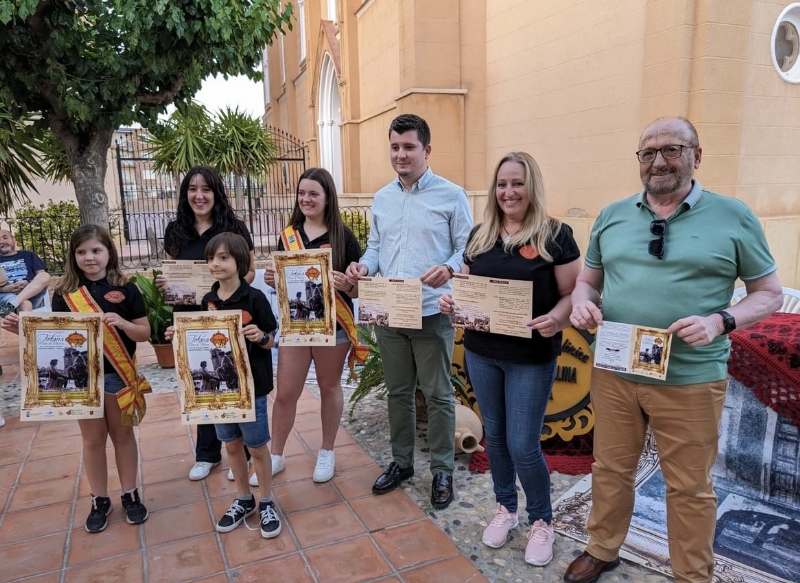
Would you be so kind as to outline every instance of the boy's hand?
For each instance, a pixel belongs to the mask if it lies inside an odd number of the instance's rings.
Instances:
[[[14,333],[17,334],[19,333],[19,318],[18,314],[12,312],[5,316],[0,324],[2,328]]]
[[[255,343],[259,343],[263,339],[264,333],[254,324],[249,324],[242,329],[244,337],[248,340]]]
[[[173,338],[174,334],[174,326],[169,326],[165,331],[165,338],[166,340],[171,342]]]

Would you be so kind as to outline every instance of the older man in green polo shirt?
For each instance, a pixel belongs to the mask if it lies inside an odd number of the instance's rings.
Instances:
[[[667,490],[667,525],[671,565],[677,583],[710,583],[714,567],[713,544],[716,516],[716,500],[710,473],[718,452],[718,434],[727,386],[728,333],[738,327],[749,327],[780,307],[782,292],[775,265],[758,219],[744,203],[703,189],[693,174],[701,163],[702,151],[696,129],[684,118],[660,118],[648,126],[641,135],[637,155],[643,187],[642,192],[603,208],[592,230],[584,268],[572,295],[571,323],[578,328],[593,328],[605,320],[666,329],[674,334],[666,381],[593,369],[591,395],[596,417],[594,451],[592,508],[587,527],[591,536],[585,552],[571,563],[563,578],[569,583],[591,583],[619,563],[618,552],[626,536],[634,504],[634,479],[648,423],[655,436]],[[744,281],[748,295],[737,305],[729,307],[736,278]]]

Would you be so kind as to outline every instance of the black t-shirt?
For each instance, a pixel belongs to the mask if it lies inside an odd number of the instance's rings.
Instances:
[[[215,282],[210,292],[204,296],[201,302],[201,310],[205,311],[222,310],[242,310],[242,325],[255,324],[262,331],[273,334],[278,326],[266,296],[259,290],[242,281],[240,286],[228,300],[221,300],[218,295],[219,283]],[[273,388],[273,372],[271,351],[263,348],[245,339],[247,351],[254,383],[256,397],[267,395]]]
[[[145,304],[139,289],[132,283],[127,283],[123,286],[111,285],[106,278],[96,281],[83,280],[80,284],[87,287],[92,297],[104,313],[115,313],[130,321],[146,316]],[[58,293],[54,293],[52,300],[52,312],[71,312],[66,300]],[[117,329],[128,353],[132,356],[136,353],[136,342],[130,339],[123,330]],[[104,357],[104,373],[117,372],[112,364]]]
[[[192,260],[197,261],[206,259],[205,250],[208,242],[216,235],[224,231],[216,224],[214,224],[195,239],[189,242],[173,259],[182,260]],[[254,250],[254,244],[251,236],[244,222],[237,219],[230,231],[228,231],[243,236],[247,242],[249,250]],[[164,249],[169,251],[171,243],[175,221],[171,221],[167,226],[164,233]],[[184,312],[199,311],[201,307],[194,305],[177,305],[173,307],[173,312]]]
[[[580,257],[580,251],[573,237],[572,230],[568,225],[562,224],[560,231],[548,248],[554,262],[548,263],[537,254],[533,259],[527,259],[520,254],[521,247],[516,247],[507,254],[499,237],[493,248],[470,261],[465,259],[470,275],[474,275],[533,282],[533,296],[532,317],[536,318],[550,311],[560,301],[554,267],[570,263]],[[464,347],[483,356],[507,362],[522,363],[545,363],[558,356],[561,344],[561,332],[550,338],[544,338],[534,329],[531,339],[467,330],[464,335]],[[470,241],[476,231],[477,226],[470,235]]]
[[[345,225],[344,229],[345,233],[345,268],[352,262],[358,262],[361,256],[361,250],[357,239],[351,230]],[[327,248],[331,246],[329,233],[327,231],[323,234],[313,240],[309,240],[307,235],[301,225],[295,229],[300,233],[305,249],[314,249]],[[349,307],[352,313],[353,309],[353,302],[349,295],[339,290],[335,290],[342,297]],[[278,239],[278,250],[281,251],[285,250],[282,238]],[[341,328],[337,321],[337,330]]]

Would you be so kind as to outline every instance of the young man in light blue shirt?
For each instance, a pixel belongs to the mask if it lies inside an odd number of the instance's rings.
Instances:
[[[449,293],[452,273],[461,269],[466,242],[473,224],[468,199],[464,189],[434,174],[426,164],[431,151],[429,126],[420,116],[405,114],[394,119],[389,129],[390,159],[398,177],[376,193],[371,210],[373,219],[367,249],[359,263],[352,263],[347,270],[348,277],[355,283],[359,277],[379,273],[385,277],[420,278],[423,284],[422,330],[376,326],[376,334],[381,354],[388,391],[388,408],[393,461],[372,487],[375,494],[386,494],[414,474],[415,413],[414,394],[418,384],[426,399],[429,423],[430,468],[433,475],[431,501],[434,508],[446,508],[453,499],[453,486],[455,415],[453,393],[450,381],[451,358],[454,333],[449,317],[439,312],[437,300],[441,293]]]

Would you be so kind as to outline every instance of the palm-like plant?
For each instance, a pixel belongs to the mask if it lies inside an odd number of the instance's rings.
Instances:
[[[161,270],[153,270],[153,275],[150,279],[146,275],[137,272],[134,276],[131,277],[131,282],[135,284],[141,292],[144,302],[146,310],[146,314],[151,327],[151,335],[148,341],[153,344],[167,344],[168,342],[165,337],[166,328],[172,325],[172,306],[166,304],[165,301],[164,293],[157,288],[155,284],[155,279],[157,275],[161,274]]]
[[[165,174],[184,173],[194,166],[211,164],[212,149],[209,140],[209,133],[213,122],[207,109],[196,101],[177,108],[164,124],[151,128],[150,135],[144,138],[146,151],[152,156],[154,170]]]
[[[38,192],[31,178],[43,175],[44,171],[38,159],[39,141],[34,132],[32,124],[36,121],[36,117],[29,114],[15,114],[8,105],[0,102],[0,212],[7,213],[14,203],[20,203],[28,200],[27,191]]]

